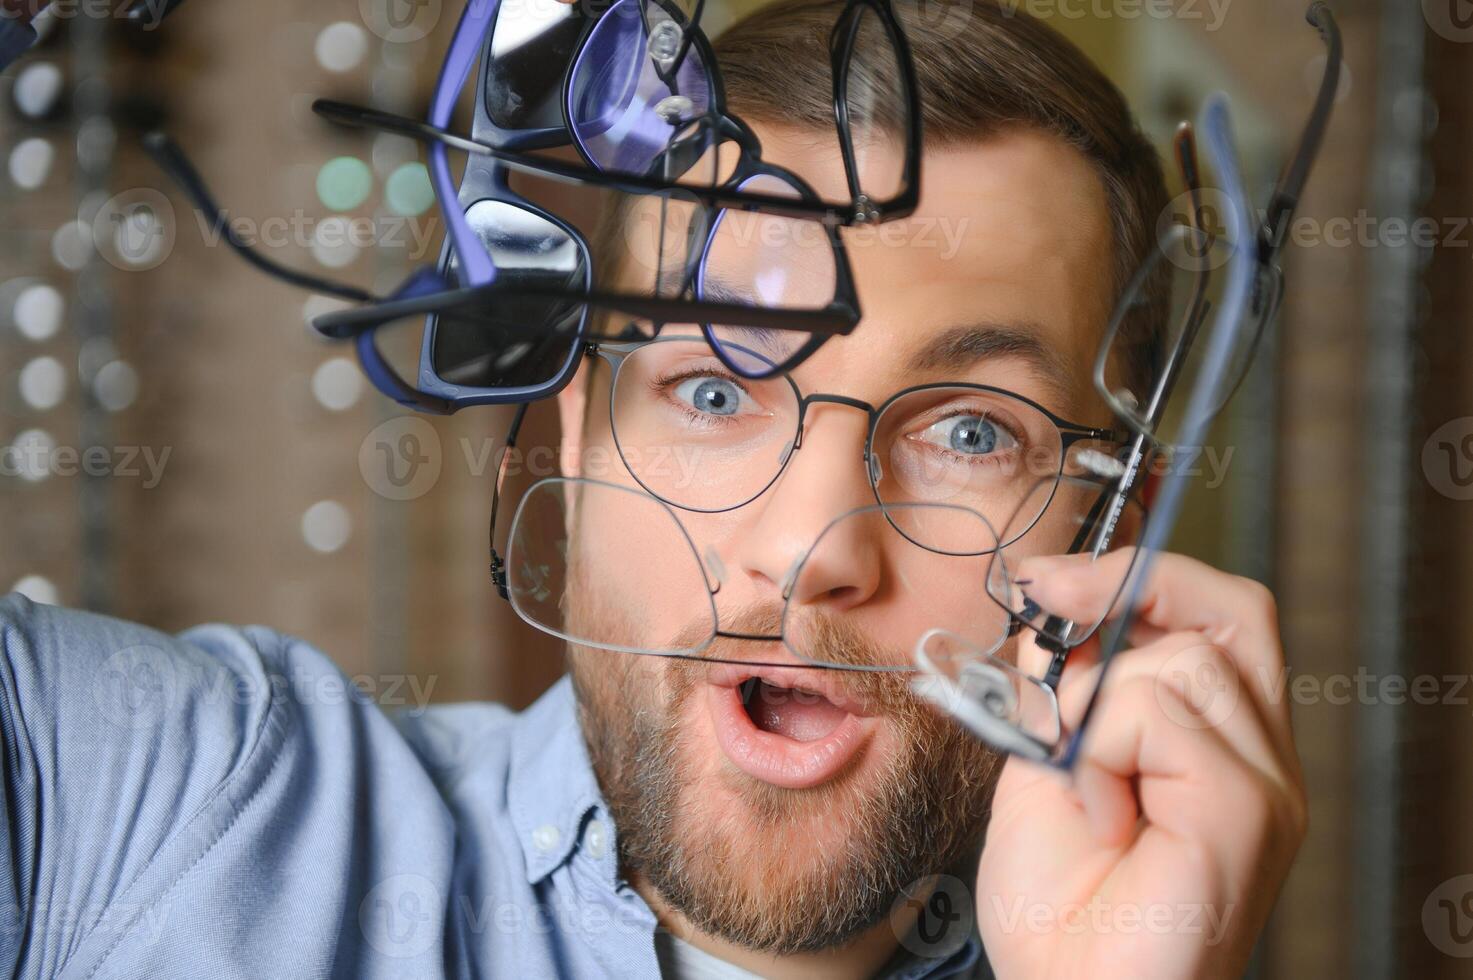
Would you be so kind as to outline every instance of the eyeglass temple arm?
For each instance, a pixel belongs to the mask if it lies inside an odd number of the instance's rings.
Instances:
[[[1211,305],[1205,298],[1210,277],[1209,263],[1204,262],[1197,272],[1191,303],[1187,307],[1177,341],[1156,373],[1155,387],[1143,404],[1137,403],[1136,410],[1116,408],[1116,414],[1132,432],[1155,444],[1154,431],[1190,346]],[[1194,128],[1188,120],[1179,124],[1173,140],[1174,154],[1190,201],[1189,232],[1198,232],[1205,240],[1210,238],[1210,232],[1203,228],[1200,172],[1197,161]],[[1095,386],[1107,399],[1112,397],[1107,372],[1113,343],[1128,313],[1128,306],[1118,305],[1095,361]],[[1156,254],[1135,272],[1122,297],[1122,304],[1145,286],[1154,271],[1155,257],[1164,254],[1165,248],[1159,238],[1155,244]],[[1177,233],[1180,227],[1174,223],[1169,234]]]
[[[429,123],[439,127],[449,127],[459,97],[481,53],[483,38],[488,40],[499,6],[498,0],[469,0],[457,24],[433,91],[429,113]],[[459,276],[468,285],[482,285],[496,280],[497,272],[494,260],[466,219],[450,169],[447,148],[443,142],[429,145],[427,167],[435,196],[447,225],[449,238],[459,261]]]
[[[183,189],[197,207],[235,253],[262,272],[296,286],[356,302],[367,303],[375,302],[380,298],[371,293],[353,286],[324,279],[282,265],[264,256],[242,240],[218,205],[198,172],[180,146],[162,131],[152,131],[141,139],[144,149],[160,168]]]
[[[1211,275],[1210,262],[1203,261],[1194,282],[1192,297],[1185,314],[1177,342],[1169,353],[1144,416],[1153,428],[1159,423],[1199,329],[1211,305],[1206,296]],[[1191,204],[1191,229],[1197,233],[1205,249],[1210,246],[1212,233],[1202,222],[1203,209],[1200,173],[1196,149],[1195,130],[1189,121],[1179,125],[1174,141],[1176,158]]]
[[[400,405],[427,414],[449,415],[456,410],[456,406],[448,399],[424,392],[405,381],[376,347],[376,334],[370,330],[353,336],[352,341],[361,368],[374,387]]]
[[[340,125],[381,130],[403,135],[428,145],[440,143],[451,149],[497,160],[510,169],[577,185],[592,184],[629,194],[674,193],[714,208],[761,211],[771,215],[842,224],[834,207],[823,204],[809,204],[801,199],[774,194],[735,190],[726,184],[715,186],[672,182],[660,178],[617,172],[599,172],[552,158],[497,147],[450,132],[445,128],[364,106],[321,98],[312,103],[314,113]]]
[[[1290,219],[1297,206],[1310,169],[1318,154],[1337,93],[1342,61],[1342,43],[1338,26],[1328,5],[1322,0],[1315,0],[1306,11],[1306,21],[1318,30],[1327,48],[1325,71],[1309,118],[1294,154],[1274,189],[1259,236],[1259,263],[1264,264],[1271,262],[1281,247],[1286,236]]]
[[[240,239],[215,201],[207,186],[182,149],[164,133],[155,131],[144,136],[144,148],[166,174],[180,185],[235,253],[259,270],[273,277],[299,287],[365,304],[383,302],[382,298],[361,289],[290,269],[263,256]],[[420,391],[400,378],[374,349],[373,331],[364,331],[341,338],[354,340],[359,363],[374,385],[400,404],[419,411],[436,414],[447,414],[454,409],[448,400]],[[416,272],[399,289],[400,293],[423,285],[426,277]]]
[[[599,291],[571,291],[528,283],[506,287],[493,283],[467,290],[448,290],[425,299],[413,311],[415,315],[435,313],[465,313],[465,308],[480,309],[489,298],[505,302],[506,298],[574,300],[593,307],[660,324],[690,322],[692,300]],[[707,322],[731,326],[826,335],[847,335],[853,331],[859,319],[851,307],[837,302],[825,309],[787,310],[740,303],[700,299],[700,312]],[[320,315],[314,322],[314,329],[334,339],[346,338],[377,328],[392,319],[371,309],[336,311]]]
[[[495,539],[501,494],[507,463],[516,444],[520,428],[528,410],[529,403],[524,402],[517,404],[498,462],[490,509],[489,533],[490,575],[493,583],[502,599],[510,601],[504,560],[496,550]]]
[[[1210,273],[1205,262],[1194,284],[1192,300],[1185,315],[1180,336],[1163,367],[1145,416],[1153,428],[1164,410],[1181,369],[1211,306],[1206,296]],[[1097,555],[1110,545],[1122,506],[1138,479],[1149,441],[1155,443],[1145,432],[1138,432],[1131,445],[1125,470],[1113,486],[1103,489],[1093,504],[1067,553],[1077,553],[1094,532],[1108,502],[1112,525],[1091,549]],[[1179,124],[1173,143],[1179,168],[1191,202],[1191,228],[1205,236],[1212,233],[1201,224],[1201,185],[1194,131],[1190,121]],[[1038,645],[1053,654],[1043,682],[1054,690],[1060,679],[1070,648],[1040,631]],[[1051,633],[1057,631],[1069,621],[1051,615],[1044,626]],[[1311,24],[1316,9],[1324,6],[1318,1],[1311,6]],[[1338,51],[1338,36],[1336,32],[1334,48]]]
[[[1206,297],[1212,262],[1202,261],[1192,288],[1192,301],[1188,305],[1175,342],[1156,379],[1155,391],[1150,392],[1150,400],[1145,406],[1145,418],[1151,429],[1155,429],[1165,411],[1190,350],[1211,304]],[[1178,168],[1190,202],[1190,228],[1198,233],[1204,249],[1211,245],[1212,231],[1202,225],[1202,177],[1196,153],[1196,131],[1189,122],[1180,122],[1173,143]]]
[[[1145,457],[1156,441],[1144,431],[1138,430],[1131,441],[1124,470],[1113,488],[1103,490],[1092,506],[1068,553],[1078,552],[1093,533],[1107,504],[1110,509],[1110,526],[1092,549],[1096,555],[1108,547],[1125,502],[1138,480]],[[1198,273],[1179,339],[1167,358],[1145,414],[1151,430],[1158,423],[1198,331],[1211,305],[1205,300],[1210,272],[1205,261]],[[1190,226],[1199,233],[1210,234],[1201,224],[1201,185],[1194,130],[1189,121],[1179,125],[1173,142],[1177,161],[1191,204]],[[1053,654],[1043,682],[1052,689],[1057,689],[1070,648],[1040,632],[1039,645]],[[1062,617],[1050,617],[1044,627],[1053,633],[1068,623]]]

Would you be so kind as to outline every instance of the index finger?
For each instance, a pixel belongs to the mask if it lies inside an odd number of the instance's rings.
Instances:
[[[1270,590],[1254,580],[1227,574],[1195,559],[1171,553],[1157,553],[1137,594],[1136,621],[1156,633],[1196,632],[1228,652],[1256,698],[1263,704],[1267,717],[1279,718],[1287,726],[1289,713],[1285,699],[1272,697],[1284,668],[1278,632],[1276,607]],[[1076,621],[1096,621],[1107,611],[1118,616],[1124,599],[1121,587],[1138,556],[1135,548],[1123,548],[1093,560],[1087,555],[1028,557],[1019,563],[1017,575],[1027,596],[1050,613]]]

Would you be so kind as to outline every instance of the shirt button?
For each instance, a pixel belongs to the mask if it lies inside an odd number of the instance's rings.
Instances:
[[[560,838],[560,833],[556,825],[546,824],[536,828],[533,832],[532,837],[533,844],[539,851],[546,852],[556,847]]]
[[[602,821],[595,819],[590,822],[586,835],[587,845],[590,855],[596,859],[601,859],[605,853],[607,842],[607,831]]]

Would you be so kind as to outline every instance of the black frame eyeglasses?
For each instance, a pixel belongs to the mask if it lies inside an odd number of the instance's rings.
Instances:
[[[579,362],[579,345],[597,336],[593,326],[596,311],[613,320],[622,315],[652,324],[651,332],[668,322],[700,322],[718,355],[729,360],[718,339],[724,330],[776,331],[789,338],[789,356],[764,368],[772,374],[792,369],[833,335],[850,333],[860,318],[852,271],[836,230],[815,225],[823,236],[816,246],[831,262],[835,298],[821,309],[776,309],[706,288],[711,255],[724,242],[722,221],[730,220],[724,212],[705,225],[709,212],[688,207],[687,213],[701,219],[684,228],[689,241],[676,245],[686,263],[678,296],[622,293],[592,288],[593,257],[583,236],[574,227],[510,189],[502,169],[476,172],[477,203],[513,208],[524,223],[534,221],[557,235],[542,234],[535,248],[553,239],[582,257],[563,275],[522,275],[510,265],[502,276],[481,286],[454,287],[448,251],[438,267],[424,266],[412,272],[388,296],[292,268],[272,259],[237,235],[204,181],[182,149],[162,132],[145,136],[144,148],[184,191],[233,252],[274,279],[356,304],[315,316],[311,326],[327,339],[353,342],[366,375],[383,394],[416,411],[445,415],[473,405],[513,403],[553,396],[573,378]],[[443,341],[463,349],[470,342],[485,346],[474,361],[508,360],[515,352],[530,374],[513,382],[508,368],[479,383],[447,375],[438,358]],[[378,344],[377,333],[387,326],[432,317],[423,334],[421,364],[411,373],[397,369]],[[755,178],[782,179],[780,169],[759,165]],[[504,320],[524,313],[534,323],[497,328]],[[663,200],[657,206],[663,231],[667,209]],[[487,228],[488,239],[510,229]],[[629,328],[609,336],[627,338]]]
[[[851,200],[827,202],[815,194],[792,197],[743,188],[741,179],[702,180],[704,170],[689,179],[693,165],[728,144],[737,149],[739,174],[761,159],[761,144],[748,126],[728,110],[716,53],[698,25],[702,2],[688,15],[670,0],[617,0],[605,8],[590,11],[575,3],[557,14],[566,23],[557,23],[533,4],[517,6],[513,15],[537,20],[512,32],[547,46],[537,90],[546,103],[547,72],[561,72],[560,107],[528,113],[492,112],[488,140],[468,139],[448,131],[449,111],[423,122],[338,101],[318,100],[315,111],[345,125],[369,126],[495,158],[510,168],[557,178],[590,182],[611,181],[630,192],[663,190],[675,181],[709,207],[750,210],[844,226],[905,218],[918,204],[922,140],[920,92],[909,46],[890,0],[848,0],[838,15],[829,43],[835,125]],[[483,1],[468,8],[461,30],[479,31],[484,43],[482,92],[513,92],[533,48],[496,53],[497,29],[508,9]],[[587,135],[586,117],[603,117],[617,114],[621,125],[661,120],[653,127],[668,139],[645,140],[635,166],[620,166]],[[899,130],[900,162],[895,191],[881,197],[866,190],[863,156],[871,125]],[[586,166],[572,165],[524,150],[573,144]],[[877,94],[899,87],[887,119],[872,104]],[[617,95],[616,110],[579,111],[588,100]]]

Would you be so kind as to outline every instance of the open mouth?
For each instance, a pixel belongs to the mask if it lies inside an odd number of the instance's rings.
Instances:
[[[759,730],[802,742],[809,742],[831,735],[849,714],[819,693],[798,687],[788,688],[771,684],[759,677],[752,677],[740,685],[739,692],[748,717]]]
[[[756,668],[737,665],[713,665],[708,678],[708,705],[717,741],[727,758],[745,774],[765,782],[791,789],[811,788],[835,778],[854,762],[876,728],[879,720],[829,678],[811,668]]]

